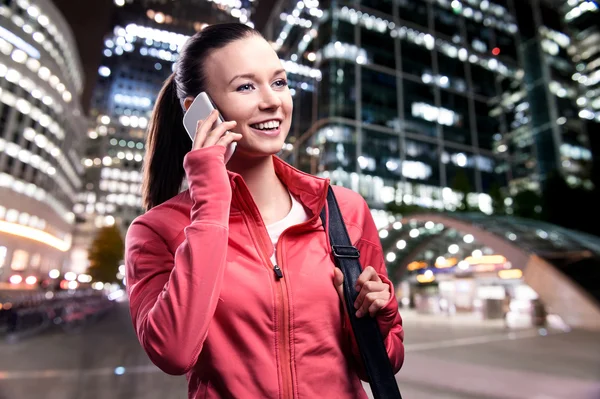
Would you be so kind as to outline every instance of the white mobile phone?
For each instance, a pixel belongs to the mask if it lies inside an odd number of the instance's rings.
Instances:
[[[192,141],[195,139],[197,124],[199,120],[205,120],[216,107],[206,92],[201,92],[194,100],[184,115],[183,122],[185,128]],[[227,148],[225,155],[225,163],[227,163],[233,154],[237,144],[236,142],[232,142]],[[220,115],[219,115],[218,119],[213,126],[213,128],[224,122]]]

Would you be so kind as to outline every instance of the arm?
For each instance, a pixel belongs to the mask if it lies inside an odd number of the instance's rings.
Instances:
[[[154,364],[170,375],[184,374],[194,365],[200,353],[218,302],[225,267],[228,237],[228,224],[231,196],[231,189],[224,163],[224,147],[214,146],[192,151],[186,157],[183,164],[187,174],[192,202],[191,222],[184,230],[184,240],[173,255],[160,233],[142,221],[134,222],[127,234],[125,259],[131,316],[139,341]]]
[[[398,310],[398,305],[395,295],[393,283],[389,280],[378,232],[367,204],[363,201],[364,206],[363,215],[364,213],[363,232],[362,237],[356,245],[360,253],[360,262],[363,269],[371,265],[376,271],[382,282],[388,285],[390,292],[390,299],[378,312],[375,316],[380,328],[386,348],[394,373],[398,372],[402,366],[404,359],[404,347],[403,343],[404,335],[401,316]],[[351,349],[354,359],[359,366],[359,374],[362,380],[367,381],[367,377],[349,319],[347,315],[345,325],[348,331],[350,338]]]

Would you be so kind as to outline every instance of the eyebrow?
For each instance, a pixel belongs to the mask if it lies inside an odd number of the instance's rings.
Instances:
[[[236,79],[243,78],[254,79],[256,75],[252,74],[240,74],[242,75],[237,75],[232,78],[229,83],[229,84],[233,83]],[[273,77],[285,72],[285,69],[281,68],[283,69],[278,69],[273,75]]]

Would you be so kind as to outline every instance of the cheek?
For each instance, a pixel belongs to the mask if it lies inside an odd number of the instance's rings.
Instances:
[[[226,103],[221,110],[228,120],[235,120],[239,123],[243,123],[251,117],[253,112],[252,107],[249,106],[248,102],[231,100]]]
[[[283,100],[282,104],[286,114],[290,117],[291,117],[293,110],[293,103],[291,95],[290,95]]]

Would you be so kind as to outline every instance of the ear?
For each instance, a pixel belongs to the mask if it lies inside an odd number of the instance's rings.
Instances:
[[[183,106],[184,104],[185,111],[187,111],[193,102],[194,100],[194,98],[190,97],[186,97],[188,98],[184,99]]]

